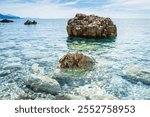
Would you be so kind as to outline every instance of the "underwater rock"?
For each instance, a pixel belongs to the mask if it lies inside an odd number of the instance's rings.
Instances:
[[[3,69],[6,70],[13,70],[11,69],[20,70],[22,68],[22,64],[20,62],[16,62],[14,63],[8,63],[3,66]]]
[[[101,17],[93,15],[87,15],[79,13],[80,14],[76,14],[74,18],[70,19],[69,20],[67,26],[67,32],[70,37],[87,37],[98,38],[109,37],[113,37],[117,36],[117,28],[116,26],[110,18]]]
[[[86,76],[88,72],[89,74],[90,69],[62,69],[56,68],[58,69],[55,69],[52,75],[52,78],[58,81],[60,85],[61,85],[63,90],[67,90],[68,88],[68,86],[74,87],[90,83],[92,78],[87,78]]]
[[[34,25],[38,23],[34,20],[32,21],[28,20],[23,24],[26,25],[30,25],[34,24]]]
[[[141,66],[137,65],[130,65],[126,67],[126,69],[125,67],[123,71],[124,75],[123,78],[124,78],[129,81],[136,83],[137,82],[142,82],[143,84],[150,85],[150,69],[149,68],[145,68]]]
[[[35,73],[45,74],[44,73],[44,68],[39,66],[39,64],[38,63],[34,63],[31,67],[31,70]]]
[[[105,90],[95,85],[89,84],[91,85],[87,84],[89,85],[79,86],[79,87],[74,89],[72,92],[73,93],[82,97],[84,97],[88,100],[117,100],[118,98],[108,94],[107,93]]]
[[[3,70],[1,71],[0,72],[0,77],[6,76],[12,72],[9,70]]]
[[[4,19],[0,21],[2,23],[6,23],[15,22],[12,20]]]
[[[56,95],[57,94],[61,91],[60,85],[59,84],[56,80],[51,78],[47,76],[34,74],[31,74],[31,77],[24,79],[25,84],[33,90],[33,91],[38,92],[44,92]]]
[[[88,56],[84,55],[80,53],[69,53],[65,55],[59,60],[60,66],[60,68],[89,68],[93,66],[95,62],[96,61],[92,58]]]
[[[13,100],[26,99],[26,97],[29,95],[25,93],[22,89],[18,87],[16,83],[8,83],[6,84],[1,84],[0,87],[0,99],[9,100]]]

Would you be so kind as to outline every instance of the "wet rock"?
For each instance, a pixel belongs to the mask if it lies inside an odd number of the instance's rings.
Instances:
[[[39,64],[38,63],[34,63],[31,67],[31,70],[35,73],[45,74],[44,73],[44,68],[39,66]]]
[[[32,25],[33,24],[34,25],[38,23],[34,20],[32,21],[28,20],[23,24],[26,25]]]
[[[60,66],[60,68],[89,68],[93,66],[95,62],[96,61],[92,58],[88,56],[84,55],[80,53],[69,53],[65,55],[59,60]]]
[[[0,21],[2,23],[6,23],[15,22],[12,20],[4,19]]]
[[[1,84],[0,87],[0,99],[4,100],[2,99],[7,100],[13,100],[26,99],[27,95],[28,96],[22,89],[18,87],[16,83],[8,83],[6,84]]]
[[[59,84],[56,80],[51,78],[47,76],[39,75],[35,74],[31,74],[31,77],[24,79],[25,84],[34,91],[37,92],[44,92],[56,95],[57,94],[61,91],[60,85]]]
[[[123,78],[125,78],[127,80],[132,82],[133,83],[142,82],[143,84],[150,85],[150,69],[149,68],[145,68],[141,66],[137,65],[130,65],[126,67],[125,67],[123,71],[124,75]]]
[[[113,37],[117,36],[117,28],[116,26],[110,18],[100,17],[93,15],[77,14],[76,13],[75,17],[69,20],[67,26],[67,32],[70,37],[89,37],[98,38],[109,37]]]

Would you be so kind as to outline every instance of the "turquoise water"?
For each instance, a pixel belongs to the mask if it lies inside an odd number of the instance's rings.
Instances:
[[[150,35],[150,20],[146,19],[113,19],[114,23],[117,25],[118,35],[115,39],[89,39],[75,38],[71,39],[67,37],[66,27],[67,19],[49,19],[45,20],[37,19],[38,25],[33,25],[27,26],[23,24],[27,19],[18,19],[13,23],[0,23],[0,69],[1,73],[0,78],[0,83],[3,84],[11,83],[15,82],[17,85],[19,87],[27,93],[30,93],[30,91],[26,92],[25,87],[21,79],[28,77],[33,72],[31,68],[34,63],[38,64],[42,68],[39,72],[43,75],[53,76],[57,68],[59,59],[65,54],[69,52],[81,52],[85,54],[89,55],[96,59],[97,62],[94,69],[89,71],[75,71],[73,70],[60,72],[56,78],[59,82],[61,86],[62,90],[61,94],[68,94],[77,95],[81,97],[84,97],[82,90],[88,90],[86,86],[92,87],[95,86],[99,88],[105,92],[108,96],[112,96],[118,99],[150,99]],[[5,70],[9,70],[9,73],[4,74]],[[92,88],[92,90],[96,90],[96,88]],[[90,99],[96,99],[95,97]],[[3,93],[1,97],[3,97]]]

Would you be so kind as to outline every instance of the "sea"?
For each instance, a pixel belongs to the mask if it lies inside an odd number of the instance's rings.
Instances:
[[[112,19],[117,27],[117,34],[118,34],[116,38],[107,38],[101,39],[69,38],[67,34],[66,28],[68,19],[35,19],[38,24],[36,25],[24,25],[24,22],[28,19],[14,19],[14,23],[0,23],[0,99],[6,99],[10,100],[19,99],[46,99],[55,99],[61,97],[60,99],[81,99],[100,100],[107,99],[130,100],[150,100],[150,19]],[[59,59],[68,53],[73,53],[75,52],[84,53],[82,54],[88,55],[94,58],[96,62],[94,68],[87,70],[75,70],[73,69],[61,71],[58,66],[59,66]],[[61,87],[61,92],[56,95],[52,95],[46,92],[42,91],[37,91],[33,90],[28,86],[24,84],[24,80],[32,74],[39,74],[43,76],[47,76],[51,78],[55,78],[59,83]],[[16,97],[23,91],[27,96],[23,98]],[[51,95],[49,97],[46,95]]]

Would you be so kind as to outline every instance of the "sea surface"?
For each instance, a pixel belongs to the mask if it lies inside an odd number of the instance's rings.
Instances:
[[[23,80],[32,74],[36,74],[45,75],[51,77],[55,77],[60,84],[62,90],[59,95],[67,95],[80,99],[119,99],[123,100],[146,99],[150,100],[150,19],[112,19],[117,26],[117,30],[118,34],[116,38],[112,39],[95,39],[73,38],[68,38],[66,27],[68,19],[35,19],[39,23],[36,25],[24,25],[24,22],[28,19],[15,19],[13,23],[0,23],[0,99],[15,99],[15,96],[20,92],[25,92],[28,96],[24,99],[52,99],[50,98],[45,96],[50,95],[44,92],[36,92],[34,91],[24,84]],[[59,64],[59,59],[68,52],[80,52],[87,55],[92,56],[96,61],[95,67],[91,70],[68,70],[59,72],[58,68]],[[35,66],[38,66],[38,70],[35,70]],[[55,95],[51,98],[55,99]]]

